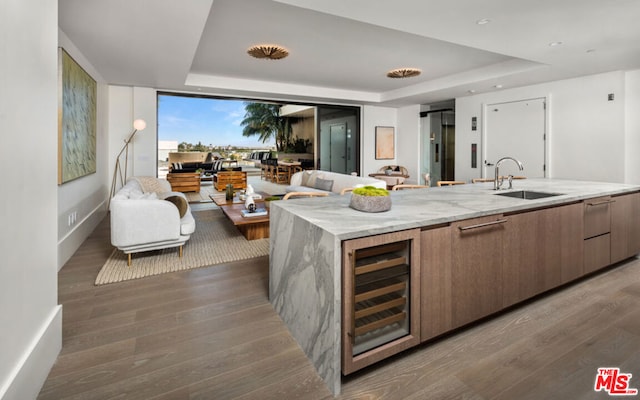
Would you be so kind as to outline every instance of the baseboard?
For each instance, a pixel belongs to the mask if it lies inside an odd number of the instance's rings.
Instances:
[[[42,329],[34,339],[30,347],[26,350],[22,359],[18,361],[6,384],[0,390],[0,400],[21,400],[36,399],[62,347],[62,306],[58,305],[53,310],[48,321],[46,321]]]
[[[58,241],[58,247],[58,272],[77,250],[86,239],[95,229],[107,214],[106,209],[106,201],[103,201],[88,214],[84,219],[79,222],[75,228]]]

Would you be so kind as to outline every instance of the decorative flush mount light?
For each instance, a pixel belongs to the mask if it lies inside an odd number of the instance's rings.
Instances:
[[[290,54],[287,49],[279,45],[273,44],[261,44],[250,47],[246,52],[253,57],[261,59],[265,59],[276,60],[281,59],[286,57]]]
[[[421,74],[421,70],[417,68],[399,68],[397,69],[391,70],[387,72],[387,77],[392,78],[406,78],[413,77],[417,76]]]

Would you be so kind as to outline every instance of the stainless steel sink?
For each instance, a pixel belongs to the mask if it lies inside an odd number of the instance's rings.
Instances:
[[[500,193],[496,193],[496,195],[515,198],[521,199],[532,200],[562,195],[559,193],[553,193],[532,191],[524,190],[514,191]]]

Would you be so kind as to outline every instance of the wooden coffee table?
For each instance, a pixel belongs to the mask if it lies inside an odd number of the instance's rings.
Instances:
[[[223,206],[231,204],[244,204],[246,200],[241,200],[239,197],[239,193],[235,192],[232,200],[226,200],[226,193],[218,193],[210,194],[209,196],[214,203],[218,206]],[[257,204],[264,201],[264,199],[270,196],[269,194],[261,191],[254,192],[261,196],[261,199],[254,199],[255,203]]]
[[[243,201],[239,200],[237,194],[232,201],[228,201],[223,197],[211,195],[212,199],[220,208],[230,221],[234,224],[247,240],[252,240],[264,238],[269,238],[269,214],[263,216],[249,217],[244,217],[241,211],[246,209]],[[264,201],[262,200],[270,195],[262,192],[255,192],[262,195],[263,199],[259,199],[255,201],[258,208],[264,208]]]

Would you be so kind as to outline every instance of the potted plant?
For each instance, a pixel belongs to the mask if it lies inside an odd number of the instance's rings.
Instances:
[[[270,206],[270,202],[273,201],[281,200],[281,198],[277,196],[269,196],[264,199],[265,207],[265,208],[269,208]]]
[[[371,186],[365,186],[363,187],[357,188],[352,191],[351,200],[349,206],[357,210],[365,212],[381,212],[388,211],[391,207],[391,198],[388,190]]]

